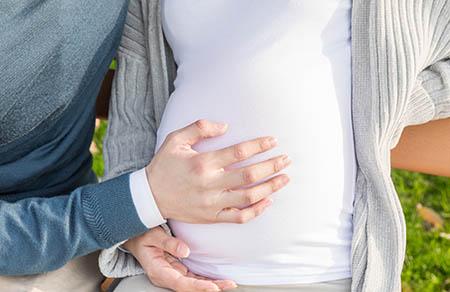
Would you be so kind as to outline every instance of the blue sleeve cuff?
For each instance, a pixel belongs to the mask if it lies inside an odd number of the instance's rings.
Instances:
[[[143,224],[134,205],[130,189],[130,174],[127,173],[101,183],[85,186],[82,202],[83,212],[87,221],[91,228],[98,238],[101,241],[108,247],[124,240],[142,233],[149,229]]]

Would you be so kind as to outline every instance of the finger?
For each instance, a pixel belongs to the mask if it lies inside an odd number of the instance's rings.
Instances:
[[[169,134],[170,138],[172,138],[178,142],[176,143],[185,143],[189,145],[193,145],[203,139],[218,136],[224,134],[227,128],[227,124],[214,122],[204,119],[200,119],[180,129],[176,130]]]
[[[217,291],[221,291],[221,290],[213,281],[207,280],[197,279],[192,277],[184,276],[180,276],[174,284],[175,291],[203,291],[208,292]]]
[[[286,167],[291,164],[291,159],[286,155],[280,155],[273,158],[260,162],[236,169],[230,170],[223,173],[223,178],[218,180],[222,184],[218,187],[222,187],[228,189],[238,188],[239,187],[256,183],[263,179],[280,171]]]
[[[279,190],[283,187],[287,185],[290,180],[287,174],[280,174],[260,184],[249,188],[243,189],[232,190],[226,191],[222,193],[222,201],[224,208],[229,207],[233,207],[240,208],[248,206],[257,202],[271,195]]]
[[[165,252],[164,253],[165,259],[169,264],[173,264],[171,263],[179,261],[178,259],[169,254]]]
[[[221,149],[200,154],[200,155],[205,156],[205,161],[209,161],[213,167],[222,168],[231,164],[241,161],[245,160],[259,153],[261,153],[271,149],[277,145],[277,140],[275,137],[267,136],[265,137],[260,137],[247,141],[240,143]]]
[[[190,250],[188,246],[181,240],[172,236],[167,233],[160,227],[157,227],[144,234],[145,238],[144,244],[148,246],[155,246],[176,257],[184,258],[189,256]]]
[[[154,284],[160,287],[168,288],[175,291],[220,291],[220,288],[212,281],[196,279],[197,278],[182,275],[176,270],[172,268],[167,269],[161,269],[157,271],[157,274],[152,273],[148,275]]]
[[[229,280],[214,280],[216,281],[212,281],[222,290],[225,291],[237,288],[237,284],[233,281]]]
[[[175,261],[171,263],[171,266],[179,272],[184,276],[186,276],[188,272],[188,268],[180,262],[179,261]]]
[[[247,207],[243,209],[233,208],[229,208],[221,210],[216,216],[216,222],[233,223],[243,224],[253,219],[261,214],[264,210],[266,208],[272,204],[273,200],[269,197],[263,199],[258,202]]]
[[[149,278],[154,284],[160,287],[164,287],[176,291],[220,291],[220,288],[216,284],[211,281],[207,281],[196,279],[191,277],[185,276],[169,264],[166,258],[155,251],[161,251],[160,249],[154,248],[149,248],[148,252],[148,256],[139,260],[141,263]]]
[[[189,271],[187,274],[188,276],[193,277],[199,279],[206,280],[210,280],[214,282],[221,290],[228,290],[233,289],[237,287],[237,285],[234,281],[230,280],[213,280],[203,276],[197,275]]]

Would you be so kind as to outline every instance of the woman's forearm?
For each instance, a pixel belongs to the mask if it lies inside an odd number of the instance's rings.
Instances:
[[[391,164],[393,168],[402,169],[430,174],[450,177],[450,118],[436,120],[423,124],[405,127],[397,146],[391,150]]]

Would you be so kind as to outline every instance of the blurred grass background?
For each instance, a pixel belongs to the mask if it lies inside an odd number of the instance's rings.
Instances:
[[[443,238],[440,233],[450,234],[450,178],[417,173],[401,170],[393,169],[392,177],[401,201],[406,220],[407,230],[407,249],[405,263],[402,274],[403,288],[404,292],[418,291],[423,292],[450,291],[450,238]],[[98,176],[102,176],[104,170],[102,156],[102,141],[106,131],[107,123],[99,120],[91,148],[94,158],[93,168]],[[443,229],[432,230],[427,223],[418,213],[416,207],[418,203],[435,210],[444,221]]]

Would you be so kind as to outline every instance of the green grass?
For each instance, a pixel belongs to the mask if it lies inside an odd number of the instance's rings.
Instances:
[[[105,136],[106,132],[107,124],[105,121],[101,121],[95,132],[93,139],[93,144],[94,142],[98,151],[99,152],[93,153],[93,169],[96,174],[98,177],[102,177],[104,173],[104,167],[102,154],[103,150],[103,144],[102,146],[103,137]]]
[[[115,59],[114,58],[110,65],[109,69],[114,70],[116,70],[117,66],[117,60]]]
[[[416,204],[420,202],[424,206],[433,208],[436,211],[444,218],[445,222],[443,231],[450,234],[450,178],[416,173],[396,169],[392,171],[392,177],[401,201],[406,219],[407,229],[407,248],[405,264],[403,270],[402,276],[404,291],[418,291],[423,292],[450,291],[450,240],[441,238],[438,231],[427,230],[424,226],[423,221],[418,215],[416,211]],[[94,154],[94,163],[93,167],[98,176],[103,176],[102,146],[101,142],[106,131],[106,122],[102,121],[95,134],[94,143],[97,145],[98,153]]]
[[[409,288],[413,291],[450,291],[450,240],[442,238],[438,235],[442,231],[450,234],[450,178],[429,175],[410,172],[402,170],[393,170],[392,177],[399,195],[403,208],[406,220],[407,230],[407,249],[404,269],[403,270],[402,279],[404,283],[405,291]],[[416,211],[416,204],[419,202],[428,207],[432,208],[440,214],[445,220],[444,229],[440,231],[427,230],[424,225],[422,220]]]

